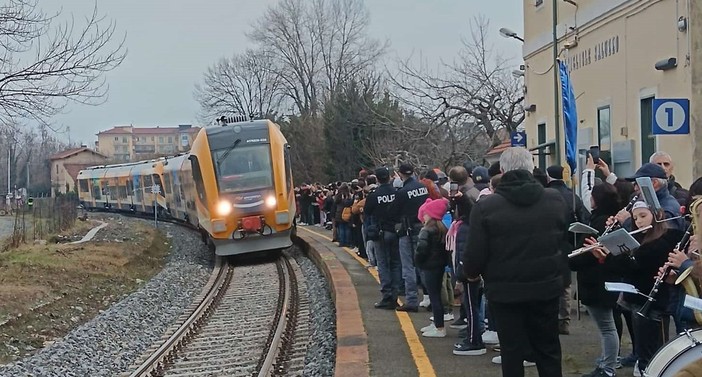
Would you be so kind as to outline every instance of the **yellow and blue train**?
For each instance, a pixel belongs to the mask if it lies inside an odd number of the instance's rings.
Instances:
[[[253,120],[203,128],[198,132],[189,153],[147,161],[91,167],[78,173],[78,193],[82,206],[87,209],[123,211],[145,215],[154,215],[179,220],[199,230],[203,238],[217,255],[234,255],[286,248],[292,245],[291,236],[294,232],[296,208],[289,146],[278,125],[268,120]]]

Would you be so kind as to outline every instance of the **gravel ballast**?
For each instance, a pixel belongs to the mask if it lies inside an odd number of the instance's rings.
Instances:
[[[303,376],[325,377],[334,375],[336,341],[336,325],[334,304],[331,297],[329,286],[324,276],[312,261],[301,252],[295,245],[290,252],[297,262],[306,278],[307,290],[309,297],[311,316],[311,326],[313,330],[305,358],[305,364]]]
[[[213,256],[202,243],[197,233],[176,225],[161,223],[158,227],[170,237],[171,249],[164,269],[147,282],[141,288],[64,337],[31,356],[11,364],[0,366],[0,376],[113,376],[126,371],[137,358],[161,336],[200,292],[209,278],[213,263]],[[95,238],[114,239],[120,235],[105,234],[102,229]],[[113,221],[144,221],[136,219],[111,216]]]

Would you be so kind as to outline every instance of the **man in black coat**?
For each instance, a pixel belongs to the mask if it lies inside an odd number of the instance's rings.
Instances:
[[[576,221],[585,224],[589,223],[590,214],[583,204],[581,198],[568,187],[563,179],[563,167],[555,165],[547,168],[547,174],[548,180],[547,187],[557,190],[562,196],[567,205],[570,216],[568,221],[571,223]],[[572,277],[568,264],[567,253],[575,249],[577,245],[582,244],[583,239],[579,242],[571,235],[563,244],[561,249],[564,260],[564,268],[563,272],[564,282],[564,289],[559,306],[559,333],[565,335],[569,334],[570,311],[571,307],[570,301]]]
[[[504,173],[494,195],[490,195],[477,202],[471,211],[469,236],[462,256],[464,269],[468,279],[476,279],[482,275],[492,314],[496,319],[502,357],[502,372],[504,376],[524,376],[523,361],[529,349],[524,344],[531,345],[540,377],[562,376],[561,351],[558,328],[559,299],[563,289],[561,242],[567,236],[568,220],[568,209],[561,195],[556,190],[545,188],[536,181],[531,173],[534,167],[532,157],[528,150],[519,147],[506,149],[500,159],[501,169]]]

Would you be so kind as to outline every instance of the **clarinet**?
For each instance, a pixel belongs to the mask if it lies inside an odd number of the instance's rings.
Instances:
[[[615,227],[620,226],[619,222],[615,219],[612,224],[606,227],[601,236],[603,236],[609,233],[614,230]],[[635,203],[638,199],[638,195],[634,195],[624,209],[625,211],[629,212]]]
[[[647,318],[650,310],[651,305],[655,299],[655,295],[658,293],[660,285],[671,271],[672,267],[673,266],[667,265],[663,273],[658,276],[657,277],[651,290],[647,297],[648,299],[637,313],[639,315],[643,317]],[[678,243],[675,248],[675,250],[685,250],[689,246],[693,225],[691,223],[686,230],[682,238]]]

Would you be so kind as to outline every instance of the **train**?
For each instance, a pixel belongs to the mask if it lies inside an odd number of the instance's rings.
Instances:
[[[296,227],[295,217],[296,207],[289,145],[278,125],[269,120],[258,120],[227,122],[223,117],[217,126],[204,127],[197,134],[188,153],[137,162],[89,167],[79,172],[77,178],[78,196],[82,207],[88,210],[102,210],[131,213],[176,221],[197,229],[206,243],[217,255],[226,256],[284,249],[291,246]]]

